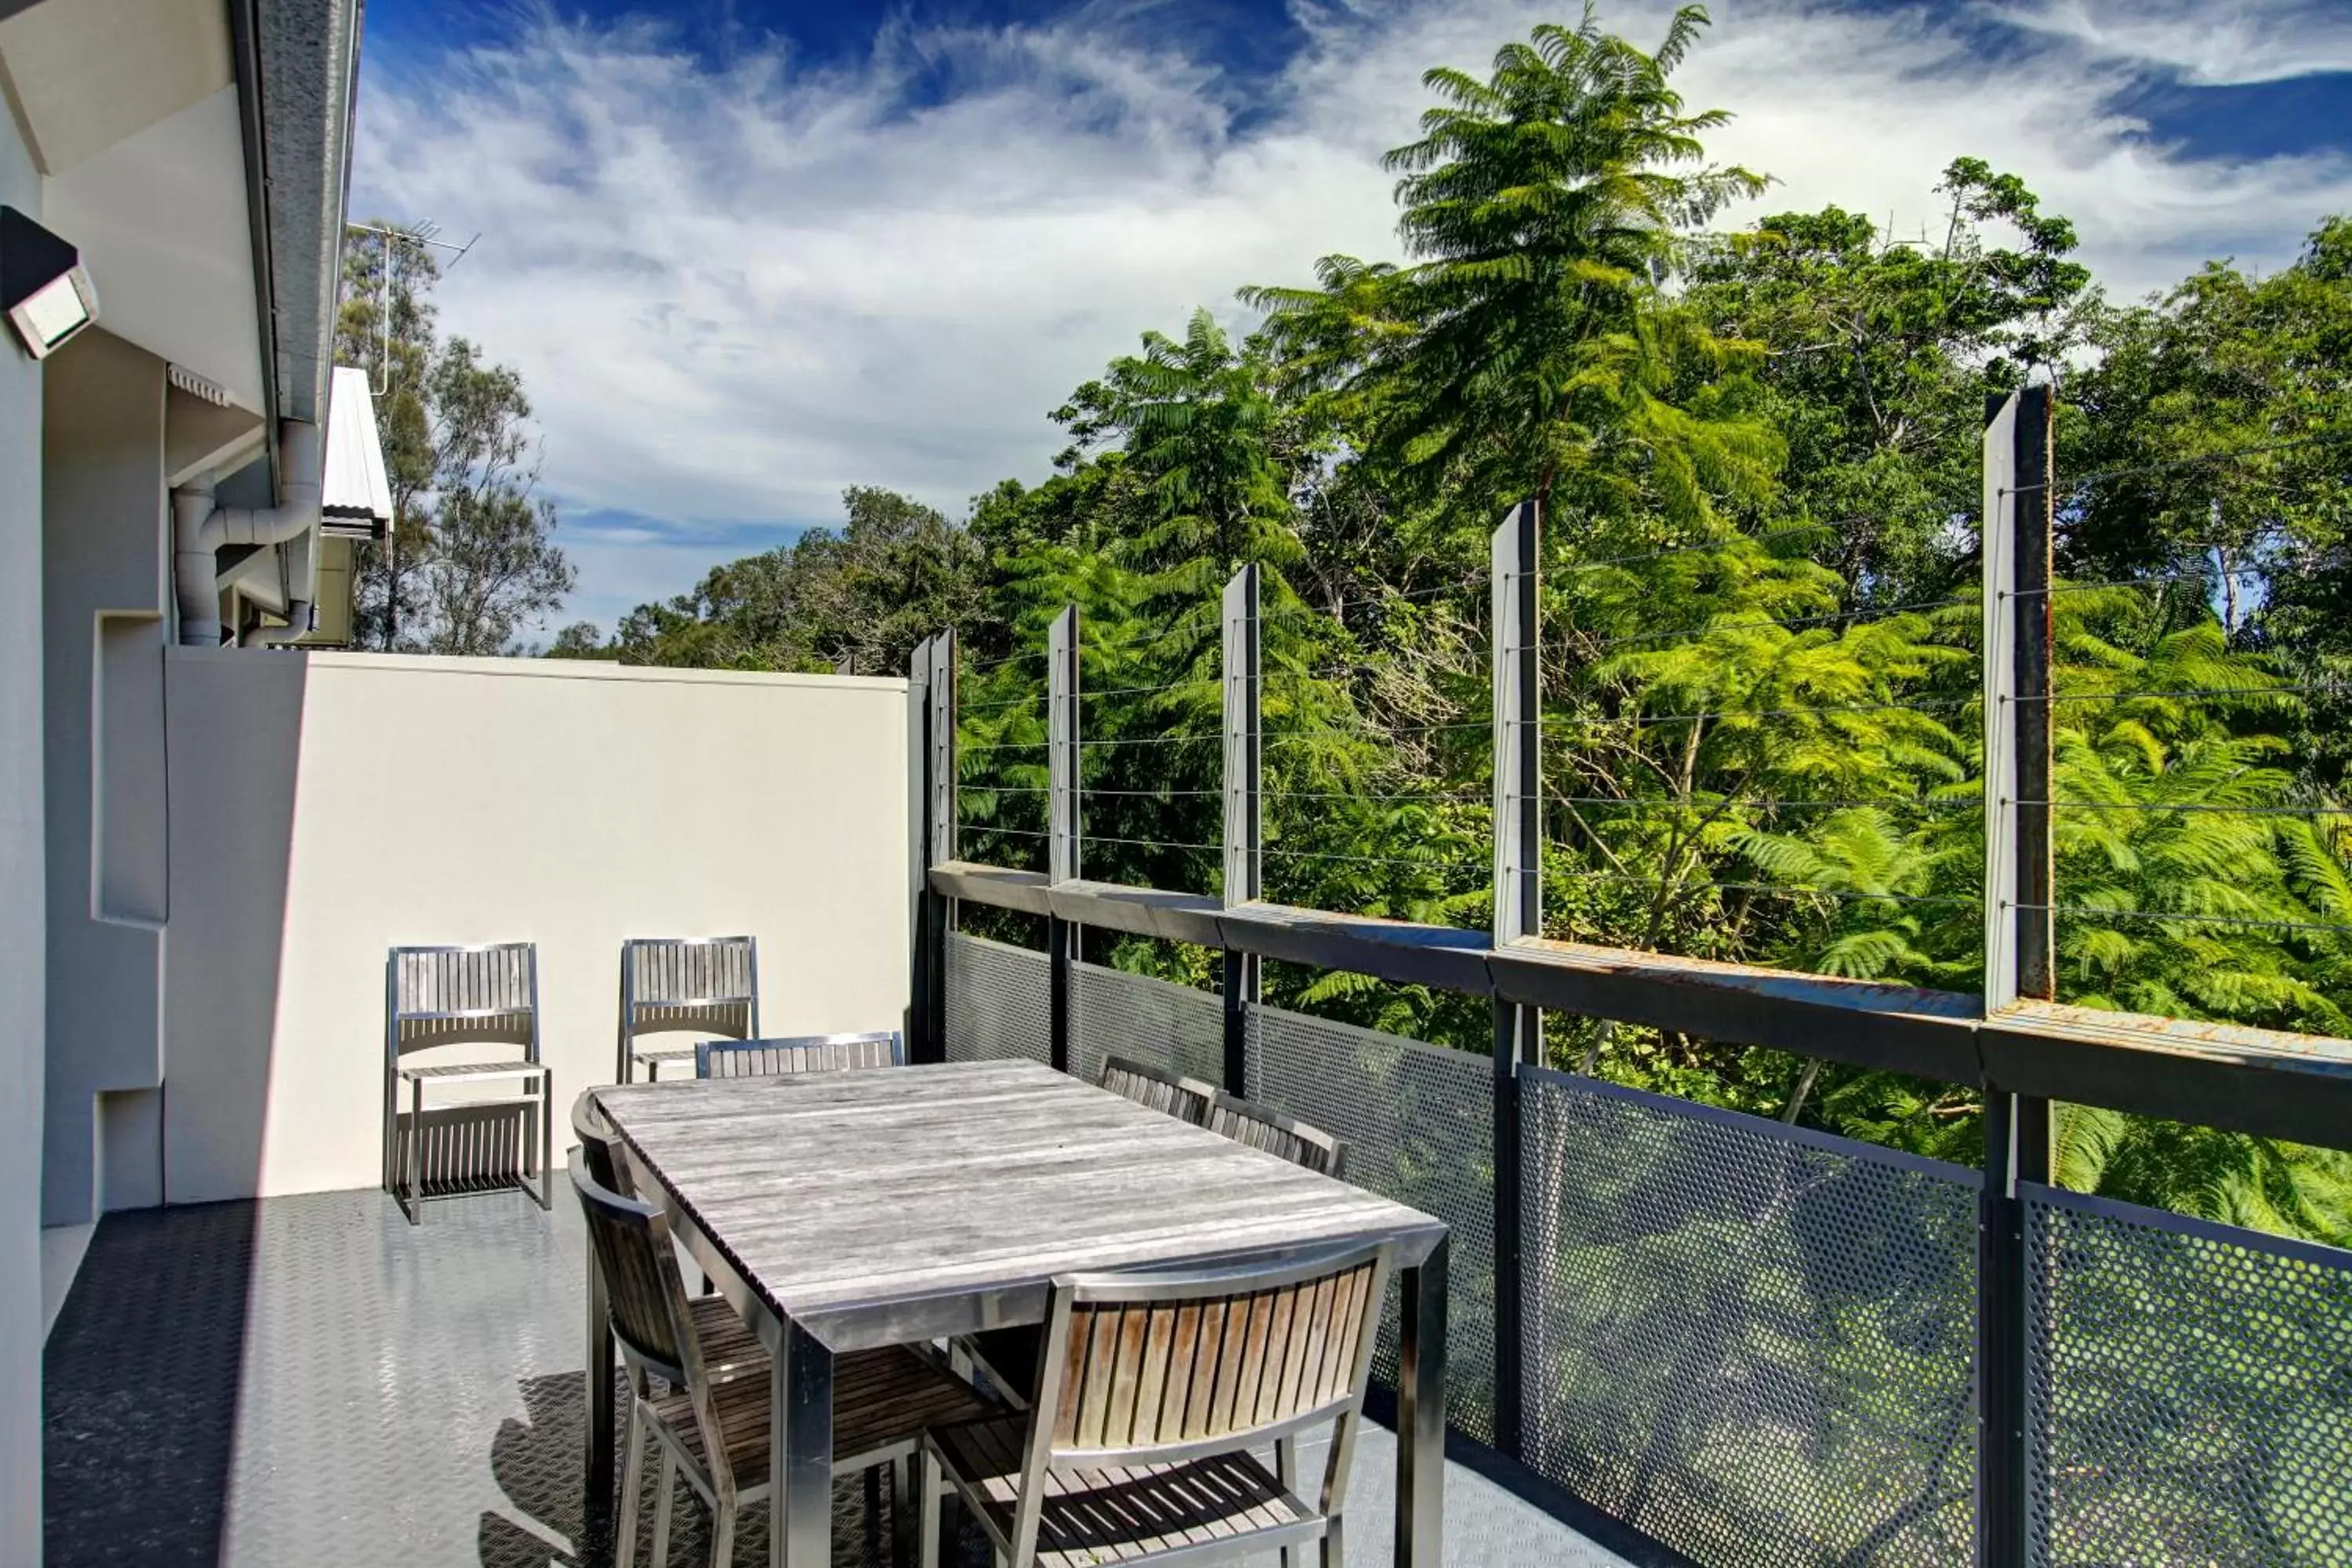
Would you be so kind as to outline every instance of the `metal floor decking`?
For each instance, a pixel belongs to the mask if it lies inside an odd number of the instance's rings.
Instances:
[[[372,1190],[118,1214],[102,1222],[46,1348],[46,1551],[48,1568],[215,1563],[254,1567],[529,1568],[609,1563],[611,1544],[583,1519],[583,1229],[569,1201],[546,1215],[517,1193],[436,1201],[412,1231],[388,1197]],[[1448,1465],[1446,1562],[1450,1568],[1622,1568],[1623,1561],[1483,1476]],[[1350,1561],[1364,1566],[1388,1563],[1393,1456],[1390,1433],[1373,1426],[1359,1447],[1349,1501]],[[836,1494],[836,1563],[865,1564],[868,1534],[862,1489],[845,1482]],[[673,1531],[673,1563],[707,1561],[706,1515],[681,1500]],[[764,1563],[766,1510],[748,1510],[736,1563]]]

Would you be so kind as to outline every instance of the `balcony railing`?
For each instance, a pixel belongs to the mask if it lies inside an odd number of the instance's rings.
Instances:
[[[2340,1148],[2352,1123],[2352,1046],[2247,1028],[2100,1012],[2053,1003],[2049,800],[2048,665],[2027,657],[2040,621],[2018,606],[2048,587],[2047,403],[2032,397],[2014,446],[1988,447],[1987,804],[1987,983],[1981,997],[1551,941],[1542,936],[1536,670],[1511,652],[1534,646],[1534,519],[1517,515],[1496,536],[1495,916],[1490,931],[1406,924],[1261,900],[1255,578],[1245,569],[1226,595],[1223,895],[1118,886],[1079,877],[1077,622],[1066,613],[1048,648],[1051,798],[1044,872],[976,866],[957,856],[955,653],[950,633],[919,649],[914,666],[920,858],[915,1016],[918,1055],[955,1060],[1024,1056],[1087,1076],[1111,1052],[1219,1081],[1349,1140],[1351,1179],[1444,1218],[1454,1229],[1448,1418],[1457,1433],[1685,1559],[1703,1564],[2230,1563],[2291,1568],[2352,1558],[2352,1253],[2061,1190],[2050,1169],[2053,1100]],[[1548,1009],[1963,1086],[1982,1104],[1982,1164],[1959,1165],[1549,1068],[1541,1043]],[[1258,976],[1269,961],[1426,988],[1492,1006],[1492,1054],[1448,1048],[1266,1005]],[[1214,992],[1105,967],[1097,933],[1176,942],[1220,955]]]
[[[1449,1424],[1690,1561],[1704,1564],[1949,1563],[1974,1556],[2003,1453],[2021,1464],[2013,1559],[2034,1564],[2140,1562],[2319,1565],[2352,1553],[2352,1258],[2339,1251],[2025,1183],[2012,1200],[1980,1171],[1521,1063],[1502,1135],[1488,1059],[1274,1006],[1250,1005],[1239,1089],[1349,1140],[1351,1180],[1446,1219],[1454,1232]],[[1087,1072],[1107,1050],[1212,1079],[1223,1077],[1223,999],[1215,994],[1074,961],[1058,975],[1047,952],[956,931],[944,938],[941,1053],[947,1059],[1053,1058],[1055,997],[1068,998],[1069,1070]],[[1990,1377],[2016,1379],[2022,1426],[2009,1444],[1979,1429]],[[2021,1325],[2013,1349],[1988,1345],[1987,1328],[2013,1310]],[[1496,1150],[1517,1146],[1516,1181],[1497,1181]],[[1393,1377],[1393,1310],[1379,1375]],[[950,868],[940,884],[974,887]]]

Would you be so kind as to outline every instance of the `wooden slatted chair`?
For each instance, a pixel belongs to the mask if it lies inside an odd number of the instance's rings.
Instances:
[[[1345,1142],[1310,1124],[1279,1113],[1238,1096],[1216,1090],[1213,1094],[1204,1123],[1210,1130],[1251,1147],[1257,1148],[1328,1176],[1344,1180],[1348,1151]]]
[[[897,1030],[809,1037],[701,1042],[693,1049],[697,1079],[782,1076],[856,1068],[905,1066],[904,1037]]]
[[[666,1568],[674,1482],[680,1473],[713,1512],[711,1563],[729,1568],[740,1510],[769,1496],[771,1385],[767,1376],[714,1379],[704,1335],[678,1271],[667,1217],[659,1208],[607,1190],[589,1178],[584,1158],[571,1172],[605,1287],[613,1328],[628,1370],[631,1392],[615,1567],[633,1568],[646,1444],[653,1443],[660,1458],[653,1531],[653,1562]],[[910,1461],[925,1426],[985,1418],[991,1407],[971,1386],[912,1349],[892,1347],[845,1354],[835,1362],[834,1427],[835,1473],[854,1473],[890,1463],[897,1468],[899,1545],[908,1546]]]
[[[715,1381],[725,1382],[742,1377],[767,1377],[771,1360],[751,1329],[721,1297],[689,1292],[688,1304],[701,1344],[707,1373]],[[583,1091],[574,1102],[571,1120],[584,1171],[593,1184],[622,1197],[634,1197],[635,1189],[625,1147],[604,1115],[592,1091]],[[588,1265],[593,1273],[600,1268],[593,1255]]]
[[[614,1078],[618,1083],[631,1082],[641,1066],[649,1079],[658,1079],[660,1066],[693,1060],[693,1045],[646,1046],[639,1043],[646,1036],[691,1032],[733,1039],[748,1039],[759,1034],[759,992],[756,940],[750,935],[710,938],[629,939],[623,943],[620,966],[619,1036]]]
[[[519,942],[469,946],[397,947],[387,953],[383,1179],[412,1226],[420,1223],[425,1187],[427,1088],[507,1082],[517,1086],[519,1097],[507,1100],[471,1100],[438,1109],[493,1115],[511,1110],[517,1126],[516,1174],[542,1208],[552,1207],[552,1075],[541,1059],[535,943]],[[424,1065],[404,1058],[446,1047],[519,1046],[520,1056]],[[447,1173],[452,1181],[471,1191],[484,1173],[478,1170]],[[408,1124],[404,1139],[400,1125],[404,1090]],[[528,1178],[535,1169],[538,1180],[533,1192]]]
[[[1151,1109],[1195,1125],[1204,1125],[1211,1104],[1218,1091],[1213,1085],[1172,1074],[1123,1058],[1112,1057],[1105,1059],[1098,1081],[1100,1087]]]
[[[1170,1073],[1128,1058],[1110,1057],[1103,1062],[1097,1086],[1151,1110],[1197,1126],[1205,1124],[1209,1108],[1219,1091],[1211,1084]],[[1026,1403],[1035,1384],[1041,1334],[1036,1324],[982,1331],[964,1337],[958,1347],[978,1363],[990,1383],[1014,1403]]]
[[[1062,1276],[1052,1284],[1045,1341],[1045,1373],[1029,1414],[929,1428],[923,1436],[922,1568],[938,1568],[938,1479],[955,1489],[988,1533],[1003,1568],[1062,1568],[1180,1560],[1189,1566],[1280,1551],[1287,1566],[1317,1541],[1330,1568],[1342,1563],[1341,1510],[1391,1258],[1386,1246],[1347,1244],[1207,1269]],[[1305,1429],[1332,1426],[1328,1461],[1317,1501],[1298,1496],[1297,1441]],[[1271,1442],[1277,1460],[1271,1473],[1249,1450]]]

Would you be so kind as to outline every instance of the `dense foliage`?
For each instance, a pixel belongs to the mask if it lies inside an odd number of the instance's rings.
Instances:
[[[553,503],[537,493],[539,447],[520,373],[488,362],[472,341],[440,335],[431,293],[439,274],[429,237],[371,224],[353,227],[346,236],[336,347],[337,363],[366,368],[373,381],[394,519],[385,540],[358,547],[355,643],[382,650],[479,656],[515,652],[521,631],[560,605],[577,576],[554,539],[558,521]]]
[[[2352,1018],[2352,834],[2341,679],[2352,647],[2352,221],[2326,220],[2297,263],[2267,277],[2216,262],[2160,299],[2115,304],[2074,256],[2075,234],[2016,177],[1964,156],[1941,172],[1941,231],[1908,239],[1834,206],[1709,229],[1761,176],[1707,162],[1703,139],[1725,116],[1688,110],[1669,82],[1706,17],[1686,9],[1651,54],[1582,22],[1505,47],[1487,77],[1433,70],[1421,137],[1394,153],[1402,260],[1327,257],[1311,285],[1245,289],[1245,331],[1202,310],[1173,338],[1151,331],[1053,415],[1071,437],[1051,479],[982,493],[961,525],[882,490],[851,490],[847,530],[715,570],[696,593],[633,614],[613,643],[573,633],[569,650],[643,662],[897,669],[930,628],[961,628],[965,854],[1013,866],[1042,864],[1045,627],[1066,603],[1084,620],[1087,874],[1211,892],[1218,874],[1219,587],[1244,562],[1265,574],[1269,896],[1287,902],[1475,926],[1487,919],[1487,535],[1509,504],[1542,501],[1548,927],[1554,936],[1966,991],[1977,986],[1983,938],[1978,552],[1979,434],[1989,396],[2048,379],[2062,396],[2060,547],[2055,793],[2063,998],[2091,1005],[2342,1035]],[[1552,1019],[1555,1064],[1967,1162],[1976,1157],[1978,1107],[1967,1092],[1642,1029]],[[2245,1224],[2352,1242],[2352,1157],[2066,1108],[2058,1156],[2068,1184]],[[1422,1037],[1483,1047],[1487,1020],[1463,1000],[1334,975],[1276,972],[1277,1000]],[[1213,957],[1135,942],[1118,961],[1201,982]]]

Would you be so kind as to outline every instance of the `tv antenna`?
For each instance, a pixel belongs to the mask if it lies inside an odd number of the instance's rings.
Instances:
[[[375,378],[372,380],[372,394],[380,398],[388,391],[390,358],[390,324],[389,292],[395,256],[401,244],[415,244],[454,252],[441,268],[445,272],[456,267],[481,238],[479,231],[461,246],[438,237],[441,229],[436,222],[425,221],[404,228],[347,222],[347,231],[379,236],[384,242],[384,258],[378,279],[380,349]]]

